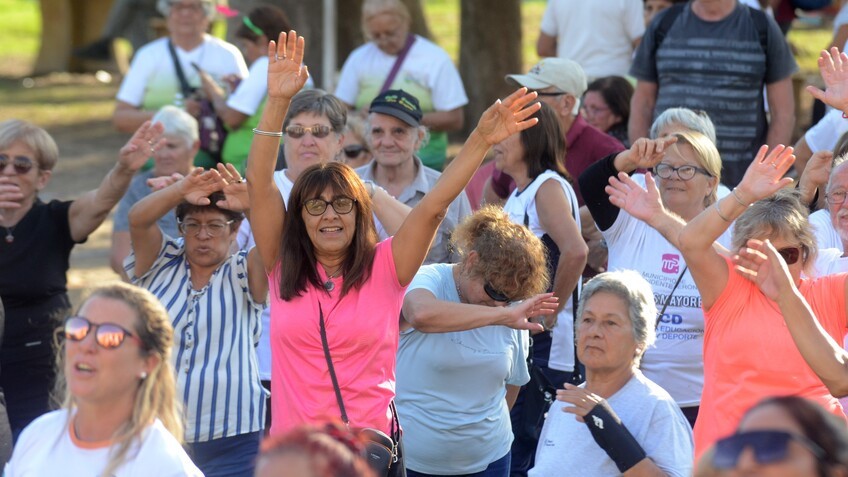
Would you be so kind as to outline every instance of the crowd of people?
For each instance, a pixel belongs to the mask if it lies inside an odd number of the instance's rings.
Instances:
[[[747,2],[732,0],[548,0],[537,45],[540,63],[503,79],[515,89],[475,119],[463,116],[468,99],[457,69],[439,45],[411,32],[411,15],[401,0],[364,0],[361,25],[368,41],[346,59],[334,94],[313,88],[303,56],[309,40],[297,35],[282,9],[265,4],[243,14],[235,35],[243,50],[206,33],[218,6],[215,0],[157,0],[169,34],[138,49],[116,98],[114,126],[132,134],[98,188],[68,201],[39,199],[60,156],[48,132],[23,120],[0,121],[0,455],[8,477],[49,475],[284,476],[601,476],[848,475],[848,419],[839,398],[848,395],[848,257],[848,58],[841,43],[821,52],[819,67],[826,88],[807,91],[833,110],[789,148],[795,117],[791,78],[797,67],[778,21],[790,0]],[[67,296],[70,251],[99,227],[116,205],[110,264],[123,281],[95,286],[75,307]],[[474,122],[456,157],[447,157],[447,133],[457,131]],[[837,25],[833,43],[846,42],[842,24]]]

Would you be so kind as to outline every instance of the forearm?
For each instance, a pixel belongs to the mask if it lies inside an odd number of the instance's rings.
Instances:
[[[782,112],[778,114],[772,113],[766,140],[766,144],[771,148],[781,144],[786,145],[790,144],[792,137],[792,133],[795,123],[795,117],[793,111],[790,111],[789,114]]]
[[[426,113],[423,115],[421,123],[426,126],[432,131],[454,131],[462,128],[464,121],[464,114],[462,108],[458,108],[448,111],[437,111]]]
[[[648,137],[652,120],[656,99],[656,84],[653,84],[653,89],[650,86],[638,89],[631,102],[631,112],[628,124],[628,137],[631,144],[641,137]],[[640,89],[653,90],[653,94],[649,91],[640,91]],[[637,86],[642,85],[641,81]]]
[[[610,155],[590,165],[580,176],[578,180],[585,204],[598,227],[602,230],[608,230],[615,221],[620,212],[619,208],[610,203],[609,198],[604,189],[608,183],[609,177],[616,175],[617,171],[614,164],[615,159],[619,155]]]
[[[670,243],[675,247],[679,249],[679,237],[686,225],[685,221],[681,218],[663,207],[661,213],[653,214],[647,224],[656,230]]]
[[[249,189],[259,187],[264,188],[264,192],[268,192],[269,187],[273,185],[273,176],[280,144],[281,136],[271,136],[260,134],[254,134],[249,153],[246,173]],[[290,103],[290,99],[273,98],[269,97],[256,129],[263,132],[278,133],[282,131],[282,125]]]
[[[669,475],[661,469],[648,457],[647,457],[632,467],[622,474],[625,477],[664,477]]]
[[[146,230],[154,227],[158,227],[157,223],[159,219],[168,213],[184,200],[181,189],[181,180],[169,186],[150,194],[139,201],[131,208],[128,216],[131,234],[134,230]]]
[[[731,193],[707,208],[686,225],[679,234],[678,249],[686,255],[708,252],[712,248],[714,243],[729,227],[734,220],[746,210],[747,206],[743,206]],[[740,197],[745,200],[745,195],[740,192]]]
[[[373,207],[374,212],[388,235],[393,237],[411,211],[410,207],[394,198],[381,187],[375,187],[372,199]]]
[[[553,319],[546,319],[546,328],[551,328],[556,325],[556,314],[563,310],[566,305],[572,302],[572,295],[582,277],[582,273],[586,265],[588,254],[588,247],[584,244],[577,250],[570,253],[561,253],[560,258],[555,274],[555,278],[552,291],[559,300],[559,304],[555,314],[547,316]]]
[[[456,158],[447,166],[437,182],[428,194],[427,193],[421,203],[428,201],[438,210],[446,210],[453,200],[464,190],[471,178],[478,169],[490,147],[475,129],[468,138]]]
[[[406,298],[403,308],[403,315],[405,320],[418,331],[426,333],[439,333],[463,331],[494,325],[499,325],[508,321],[507,307],[494,307],[453,302],[433,298],[421,299],[412,299]]]

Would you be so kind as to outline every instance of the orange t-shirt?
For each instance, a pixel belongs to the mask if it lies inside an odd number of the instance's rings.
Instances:
[[[844,420],[846,416],[838,400],[831,395],[823,383],[806,363],[795,344],[776,303],[765,297],[754,284],[736,272],[727,258],[729,273],[727,285],[710,310],[705,312],[704,363],[704,385],[699,413],[694,430],[696,460],[719,439],[733,433],[745,412],[762,399],[770,396],[795,395],[813,400]],[[798,289],[809,303],[823,328],[838,343],[842,343],[846,327],[845,274],[836,274],[813,279],[802,279]]]

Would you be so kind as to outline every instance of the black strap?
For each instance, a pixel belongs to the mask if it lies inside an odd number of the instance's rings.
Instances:
[[[390,89],[391,85],[394,81],[398,72],[411,48],[416,39],[415,34],[409,33],[404,46],[398,55],[385,81],[380,90],[380,94],[381,94]]]
[[[193,92],[194,89],[190,87],[186,78],[172,41],[169,39],[167,42],[168,47],[181,88],[184,99],[188,99]]]
[[[664,303],[655,323],[655,329],[658,328],[660,321],[666,310],[670,302],[673,295],[681,281],[686,272],[688,268],[688,265],[686,265],[678,277],[671,291],[667,297]]]
[[[330,375],[333,385],[342,420],[346,426],[349,425],[349,420],[344,405],[343,400],[331,357],[326,333],[324,317],[320,301],[319,303],[319,315],[320,319],[319,323],[323,349],[327,363]]]

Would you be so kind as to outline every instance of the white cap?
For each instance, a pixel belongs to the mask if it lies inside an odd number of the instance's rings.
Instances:
[[[520,75],[514,74],[505,76],[506,83],[526,87],[531,90],[537,90],[552,87],[580,98],[585,92],[587,88],[587,80],[581,65],[571,60],[559,58],[545,58],[531,68],[528,74]]]

